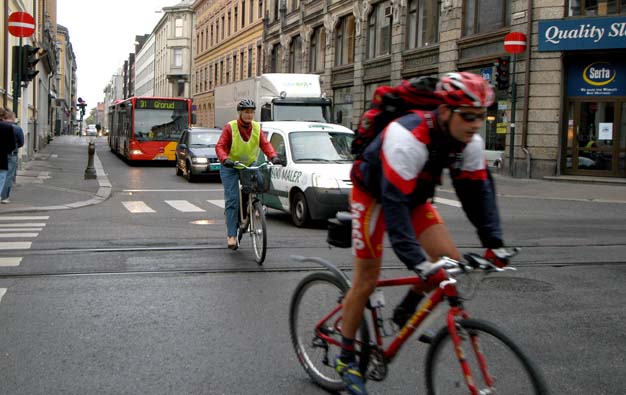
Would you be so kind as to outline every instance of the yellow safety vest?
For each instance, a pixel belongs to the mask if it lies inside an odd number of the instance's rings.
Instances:
[[[236,120],[229,122],[232,130],[232,140],[231,147],[228,158],[232,160],[233,162],[238,161],[248,166],[249,166],[257,160],[260,152],[260,134],[261,128],[259,122],[252,121],[252,129],[250,138],[246,143],[241,136]],[[237,166],[234,168],[244,168],[241,166]]]

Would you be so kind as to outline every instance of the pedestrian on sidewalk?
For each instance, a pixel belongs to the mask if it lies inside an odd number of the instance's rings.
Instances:
[[[16,144],[15,136],[12,125],[6,122],[0,121],[0,190],[4,189],[5,182],[8,176],[9,162],[9,155],[15,150]],[[0,109],[0,120],[6,116],[6,110],[1,108]]]
[[[18,160],[18,151],[24,144],[24,134],[22,128],[17,125],[16,120],[16,115],[12,111],[5,109],[1,109],[0,114],[0,122],[9,124],[12,127],[15,140],[15,149],[8,154],[8,165],[7,174],[5,178],[4,185],[1,189],[0,194],[0,203],[5,204],[10,203],[9,197],[14,180],[16,176]]]

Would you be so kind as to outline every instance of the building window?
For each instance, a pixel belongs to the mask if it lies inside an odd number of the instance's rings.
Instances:
[[[289,73],[302,73],[302,40],[300,34],[292,39],[290,46],[289,59]]]
[[[346,127],[352,129],[352,113],[354,105],[353,102],[353,95],[351,86],[346,88],[339,88],[334,90],[334,101],[335,119],[338,119],[340,114],[342,120],[341,124]]]
[[[511,4],[511,0],[468,0],[464,2],[464,23],[463,34],[466,36],[479,33],[483,33],[497,30],[510,25]]]
[[[218,65],[216,61],[214,71],[215,74],[214,75],[215,86],[219,85]]]
[[[221,20],[222,23],[221,38],[223,40],[225,36],[225,17],[226,16],[222,15]]]
[[[231,33],[231,13],[232,12],[228,11],[227,28],[227,36],[230,37]]]
[[[263,56],[262,47],[259,43],[259,45],[257,45],[257,56],[256,75],[259,76],[260,76],[263,70],[262,69],[262,62]]]
[[[258,0],[258,12],[257,17],[258,19],[262,19],[263,17],[263,0]]]
[[[235,20],[234,27],[234,32],[237,32],[238,26],[238,8],[236,5],[234,8],[234,22]],[[245,9],[242,2],[242,15],[245,13]],[[243,28],[243,23],[242,26]]]
[[[214,28],[212,24],[210,27],[210,44],[212,47],[213,43],[213,36]]]
[[[389,0],[376,5],[368,20],[367,45],[367,58],[371,59],[382,55],[386,55],[390,53],[391,41],[391,26],[392,10]]]
[[[182,48],[174,48],[172,53],[173,59],[173,64],[172,62],[173,67],[182,67],[183,65],[183,55]]]
[[[253,1],[255,0],[250,0],[249,21],[250,24],[253,23],[253,16],[254,6]]]
[[[224,84],[224,60],[220,61],[220,84]]]
[[[282,1],[280,0],[273,0],[273,20],[276,21],[279,19],[279,1]]]
[[[232,75],[233,81],[236,81],[237,79],[237,73],[236,75],[237,67],[237,54],[234,54],[233,57],[233,62]]]
[[[289,0],[290,5],[289,9],[289,13],[290,12],[296,11],[299,7],[300,5],[300,1],[298,0]]]
[[[211,90],[213,86],[213,65],[209,65],[209,90]]]
[[[230,82],[230,57],[229,57],[227,58],[226,59],[226,63],[225,82],[228,83]]]
[[[253,54],[252,47],[249,47],[248,49],[247,60],[247,76],[248,78],[252,77],[252,64],[253,58],[252,60]]]
[[[181,17],[175,19],[175,37],[183,37],[183,18],[179,18]]]
[[[243,49],[240,53],[239,60],[240,58],[240,64],[239,71],[240,73],[239,77],[240,79],[244,79],[244,52]]]
[[[351,14],[342,18],[337,26],[335,40],[335,65],[346,65],[354,63],[354,45],[355,23],[354,16]]]
[[[282,48],[280,44],[276,44],[272,47],[271,58],[271,65],[270,63],[271,72],[278,73],[276,72],[281,72],[281,67],[280,67],[282,52]]]
[[[582,15],[587,16],[604,16],[613,14],[626,13],[626,0],[617,1],[613,0],[569,0],[568,13],[569,16],[578,16]]]
[[[410,0],[408,8],[407,29],[407,36],[406,45],[407,49],[426,47],[438,42],[439,36],[439,20],[440,0]]]
[[[325,50],[324,52],[325,40],[325,30],[323,26],[320,26],[315,29],[312,34],[311,39],[309,54],[309,71],[313,72],[323,70],[324,68],[324,58]]]
[[[243,27],[245,26],[246,12],[246,1],[244,0],[242,0],[242,9],[241,26]]]

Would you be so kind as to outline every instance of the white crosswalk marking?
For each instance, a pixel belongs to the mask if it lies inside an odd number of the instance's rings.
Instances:
[[[3,228],[15,228],[19,227],[21,228],[40,227],[44,227],[47,225],[44,223],[16,223],[6,224],[0,223],[0,230],[3,230]]]
[[[174,208],[179,211],[184,212],[202,212],[206,211],[197,206],[196,206],[185,200],[165,200],[165,204],[166,203]]]
[[[20,257],[0,257],[0,267],[15,267],[20,265],[22,258]]]
[[[0,288],[0,303],[7,290],[6,288]]]
[[[451,206],[456,207],[462,207],[461,203],[459,201],[448,199],[437,197],[434,200],[435,205],[438,204],[442,204]]]
[[[221,208],[225,208],[225,202],[222,198],[222,200],[208,200],[206,201],[212,204]]]
[[[33,238],[37,237],[40,233],[0,233],[0,238]]]
[[[10,228],[4,228],[0,227],[0,233],[5,232],[38,232],[43,230],[43,228],[22,228],[18,227]]]
[[[134,213],[155,213],[156,211],[151,208],[145,203],[142,201],[124,201],[122,203],[129,212]]]
[[[31,242],[0,242],[0,250],[15,250],[30,249],[32,244]]]
[[[50,216],[0,216],[0,221],[17,221],[28,220],[33,221],[48,220]]]

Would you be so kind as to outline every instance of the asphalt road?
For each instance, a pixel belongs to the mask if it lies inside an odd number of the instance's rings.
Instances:
[[[20,250],[20,265],[0,268],[0,342],[0,394],[257,394],[321,394],[299,366],[290,343],[288,327],[289,299],[299,280],[317,268],[289,261],[290,254],[325,257],[346,268],[350,268],[350,251],[326,248],[323,225],[300,230],[291,224],[287,215],[273,211],[268,212],[269,246],[267,261],[261,268],[254,263],[250,241],[245,239],[240,251],[225,250],[223,211],[215,202],[223,199],[220,181],[210,180],[191,184],[176,175],[173,167],[129,166],[102,149],[98,154],[114,188],[110,199],[98,205],[79,209],[33,214],[41,218],[22,221],[42,224],[29,249]],[[477,296],[467,304],[472,315],[496,322],[524,347],[543,370],[554,394],[626,394],[624,346],[626,251],[626,212],[624,204],[521,198],[499,198],[507,244],[522,247],[517,273],[498,274],[483,283]],[[422,366],[425,346],[411,339],[392,364],[386,381],[369,386],[374,394],[423,393]],[[437,205],[454,238],[464,251],[480,250],[474,232],[458,206]],[[384,277],[400,276],[407,273],[387,247]],[[195,212],[180,212],[165,201],[184,200],[204,210]],[[133,214],[124,202],[145,202],[154,212]],[[390,291],[385,293],[390,307],[401,294]],[[439,197],[455,199],[445,186]],[[14,256],[16,251],[0,251],[0,258]]]

